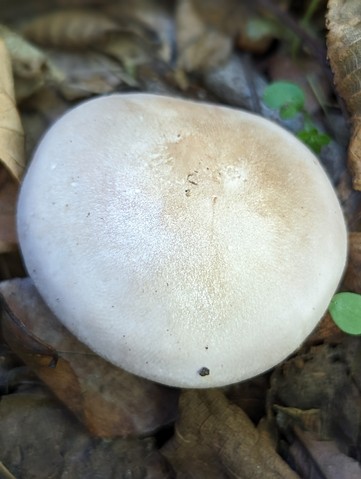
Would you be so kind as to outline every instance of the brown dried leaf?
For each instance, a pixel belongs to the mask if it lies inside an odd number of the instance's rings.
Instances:
[[[228,478],[251,479],[297,479],[298,477],[273,449],[270,439],[265,433],[258,431],[250,420],[239,407],[229,402],[220,390],[189,390],[182,393],[180,401],[180,418],[176,425],[176,435],[162,450],[163,454],[167,457],[175,469],[179,479],[205,477],[209,479],[224,479]]]
[[[306,430],[314,433],[317,438],[322,438],[322,418],[320,409],[311,409],[303,410],[298,408],[292,407],[286,407],[278,405],[274,405],[274,409],[277,414],[277,421],[279,425],[282,424],[281,430],[285,430],[289,427],[293,427],[291,428],[299,427],[304,430]]]
[[[18,184],[12,179],[7,171],[0,164],[0,253],[8,252],[16,249],[17,241],[15,222],[15,212],[18,190]]]
[[[345,337],[345,333],[341,331],[332,319],[329,313],[327,312],[319,323],[315,329],[307,339],[304,344],[305,347],[313,345],[322,343],[322,342],[334,344],[340,343]]]
[[[6,47],[4,42],[0,37],[0,63],[1,67],[0,74],[0,160],[8,169],[15,179],[19,180],[23,172],[25,164],[24,143],[24,134],[20,118],[16,106],[12,73],[11,61]]]
[[[361,233],[359,232],[349,233],[349,259],[348,264],[342,284],[344,289],[350,291],[361,294]]]
[[[90,10],[82,9],[69,9],[65,10],[59,10],[38,17],[23,26],[22,32],[25,36],[36,43],[47,47],[68,48],[68,49],[92,47],[106,38],[112,33],[119,30],[118,24],[102,13]]]
[[[108,437],[149,434],[174,419],[177,407],[177,391],[129,374],[105,361],[82,344],[63,327],[42,301],[30,279],[16,279],[0,283],[0,292],[4,299],[5,307],[1,325],[4,338],[11,348],[52,390],[55,394],[86,426],[94,436]]]
[[[357,447],[361,422],[360,399],[360,393],[354,381],[350,359],[361,354],[361,345],[358,339],[345,335],[342,343],[335,345],[325,344],[313,347],[283,363],[273,371],[271,378],[271,385],[268,402],[305,411],[317,408],[320,412],[320,424],[313,427],[312,432],[317,431],[319,439],[324,440],[333,439],[336,433],[336,439],[345,440],[350,449]],[[300,425],[299,420],[288,414],[288,424]],[[282,428],[285,424],[284,415],[280,418],[277,414],[277,423]],[[306,426],[305,420],[302,426]]]
[[[95,94],[106,94],[114,91],[117,86],[127,77],[118,63],[104,55],[94,51],[78,52],[62,51],[54,50],[49,53],[49,57],[54,65],[61,71],[64,76],[64,81],[59,85],[59,89],[63,96],[68,100],[72,100],[86,97]]]
[[[106,5],[104,10],[111,18],[115,18],[118,24],[122,25],[123,28],[127,27],[127,31],[135,33],[141,39],[143,44],[151,45],[152,49],[152,54],[155,55],[166,63],[171,63],[174,49],[174,18],[172,2],[155,0],[134,0],[131,2],[112,2],[108,5]]]
[[[53,82],[57,83],[62,81],[61,75],[48,60],[44,53],[15,32],[3,25],[0,25],[0,36],[4,41],[10,55],[15,79],[15,95],[18,101],[27,98],[44,86],[48,82]]]
[[[104,440],[90,437],[83,428],[65,408],[59,407],[59,402],[44,388],[33,388],[2,396],[0,404],[0,442],[1,460],[14,476],[6,476],[0,467],[0,479],[9,479],[15,477],[19,479],[60,479],[70,478],[74,479],[125,478],[169,479],[175,478],[165,460],[157,450],[152,438],[139,439],[135,438]]]
[[[349,163],[353,176],[353,185],[355,189],[361,190],[361,4],[359,0],[329,0],[328,4],[327,25],[329,31],[327,39],[328,53],[329,58],[334,75],[334,79],[336,87],[340,95],[344,100],[351,115],[352,123],[352,134],[350,142],[348,155]]]
[[[231,52],[232,46],[232,39],[230,35],[219,30],[210,28],[197,11],[191,0],[179,0],[176,15],[177,43],[179,55],[177,62],[177,67],[188,72],[206,70],[217,66],[226,61]]]

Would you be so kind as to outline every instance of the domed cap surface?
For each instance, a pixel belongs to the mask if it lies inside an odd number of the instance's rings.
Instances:
[[[18,233],[26,266],[44,300],[69,330],[101,356],[131,372],[165,384],[184,387],[216,387],[246,379],[271,368],[295,350],[312,330],[327,308],[342,275],[346,256],[346,230],[340,206],[329,180],[314,155],[293,136],[273,123],[252,114],[224,107],[144,94],[125,94],[98,98],[87,102],[67,113],[47,133],[39,146],[23,183],[18,206]]]

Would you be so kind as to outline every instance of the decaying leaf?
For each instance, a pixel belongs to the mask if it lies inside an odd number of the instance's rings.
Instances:
[[[11,60],[4,42],[0,37],[0,63],[1,67],[0,72],[0,162],[7,167],[11,174],[18,180],[21,178],[24,168],[25,161],[24,146],[24,134],[20,118],[16,106],[12,73]]]
[[[0,404],[0,450],[4,468],[0,468],[0,479],[46,479],[71,479],[127,478],[138,479],[173,479],[174,475],[165,460],[157,450],[153,438],[136,438],[105,440],[90,437],[81,425],[74,418],[44,387],[33,387],[18,392],[2,396]],[[13,476],[2,474],[5,470],[9,471]]]
[[[6,252],[16,249],[17,241],[15,222],[15,208],[18,190],[18,184],[13,179],[4,167],[0,165],[0,254]]]
[[[343,341],[338,344],[323,344],[311,347],[303,353],[291,358],[275,369],[271,377],[271,388],[269,392],[268,403],[282,406],[282,415],[279,414],[280,408],[273,408],[276,412],[277,425],[282,429],[286,426],[307,428],[320,440],[331,440],[342,437],[348,439],[344,442],[351,451],[357,446],[359,439],[359,432],[361,423],[360,396],[359,390],[354,381],[351,362],[354,357],[360,358],[361,349],[359,339],[344,335]],[[315,409],[319,411],[312,419],[310,411]],[[286,408],[293,408],[288,410],[287,421],[285,421]],[[298,410],[298,414],[294,413]]]
[[[37,44],[47,47],[68,48],[68,49],[92,47],[106,38],[112,33],[117,32],[119,28],[118,24],[104,14],[100,12],[84,9],[68,9],[64,10],[60,10],[39,16],[34,19],[23,26],[22,33],[28,38]]]
[[[347,267],[343,281],[343,286],[345,290],[361,294],[361,232],[354,232],[349,234],[349,259]]]
[[[1,328],[4,339],[15,353],[50,387],[55,394],[86,426],[93,435],[104,437],[110,437],[148,434],[175,419],[177,408],[177,391],[132,375],[110,364],[95,354],[82,344],[63,327],[42,301],[30,279],[16,279],[0,283],[0,291],[4,304]]]
[[[63,96],[68,100],[73,100],[87,97],[93,94],[105,94],[113,92],[122,82],[128,80],[128,76],[124,72],[121,66],[116,62],[107,56],[97,52],[91,51],[77,52],[53,50],[48,54],[52,62],[63,74],[64,80],[58,87]]]
[[[177,43],[179,52],[177,64],[178,68],[189,72],[197,70],[206,70],[217,66],[226,61],[231,52],[232,46],[232,39],[229,34],[213,28],[210,28],[197,11],[191,0],[179,0],[176,15]]]
[[[15,81],[15,96],[18,101],[24,100],[33,94],[41,88],[47,83],[58,83],[62,81],[62,76],[49,61],[44,53],[26,40],[20,35],[4,25],[0,25],[0,36],[3,40],[7,48],[10,55]]]
[[[180,401],[180,417],[176,425],[176,433],[174,438],[163,448],[162,452],[170,461],[177,473],[177,479],[205,478],[210,479],[297,479],[298,477],[287,465],[275,451],[271,441],[265,431],[256,429],[252,422],[240,408],[228,401],[221,390],[195,390],[183,391]]]
[[[143,44],[152,44],[152,53],[166,63],[171,63],[174,52],[174,23],[173,6],[172,2],[155,0],[134,0],[131,2],[110,2],[110,4],[105,6],[105,11],[110,18],[115,18],[117,22],[123,27],[127,27],[129,32],[137,34],[138,38],[143,40]]]
[[[310,346],[322,343],[322,342],[327,343],[336,344],[341,342],[345,336],[345,332],[341,331],[332,319],[329,313],[327,312],[311,334],[307,339],[304,345]]]
[[[339,94],[343,98],[350,113],[352,122],[352,134],[350,142],[348,155],[349,163],[353,176],[353,185],[355,189],[361,190],[361,4],[359,0],[329,0],[328,4],[327,27],[329,31],[327,39],[328,53],[330,62],[334,75],[335,84]]]

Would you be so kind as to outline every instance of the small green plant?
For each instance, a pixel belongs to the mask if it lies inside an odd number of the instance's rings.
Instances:
[[[333,320],[340,329],[348,334],[357,335],[361,334],[361,295],[349,292],[342,292],[334,295],[334,296],[329,306],[329,311]]]
[[[303,90],[297,85],[291,82],[283,81],[277,81],[266,87],[263,94],[263,100],[266,105],[273,109],[279,110],[281,119],[291,119],[299,113],[304,114],[304,128],[297,133],[298,138],[317,154],[320,153],[322,147],[328,144],[332,140],[328,135],[319,131],[312,121],[309,114],[305,109],[305,96]]]

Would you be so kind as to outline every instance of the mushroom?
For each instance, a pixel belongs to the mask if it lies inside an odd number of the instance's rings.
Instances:
[[[314,155],[292,135],[274,123],[249,113],[225,107],[148,94],[117,94],[87,101],[69,112],[53,125],[40,143],[22,185],[18,207],[18,235],[26,267],[42,297],[63,324],[83,342],[102,357],[132,373],[164,384],[181,387],[217,387],[247,379],[271,368],[289,355],[301,344],[323,315],[337,287],[345,265],[347,244],[345,223],[337,197],[323,169]]]

